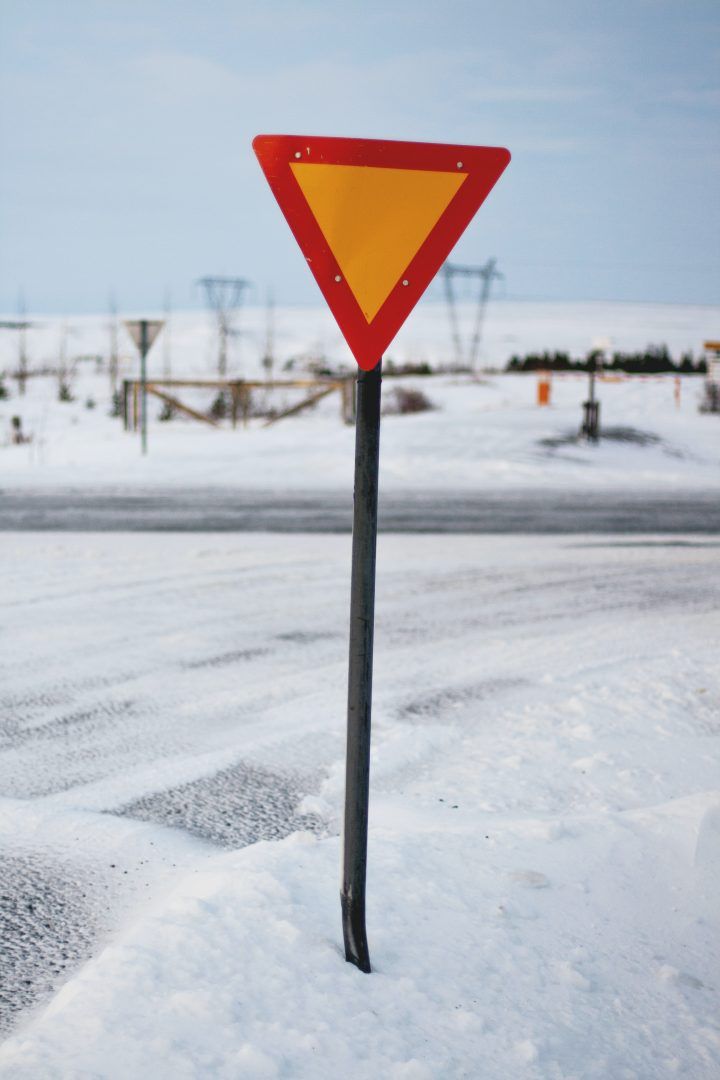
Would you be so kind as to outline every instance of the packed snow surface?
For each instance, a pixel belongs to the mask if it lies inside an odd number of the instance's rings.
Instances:
[[[256,1077],[445,1080],[449,1078],[715,1078],[720,1070],[718,895],[720,888],[720,711],[718,543],[706,538],[380,536],[367,921],[374,972],[364,976],[342,958],[338,890],[350,543],[348,536],[7,534],[0,536],[3,565],[24,569],[5,578],[2,595],[0,818],[11,963],[2,967],[2,1077]]]

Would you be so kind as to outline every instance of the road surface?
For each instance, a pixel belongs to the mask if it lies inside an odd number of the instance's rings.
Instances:
[[[351,492],[255,492],[232,489],[190,489],[183,491],[128,489],[107,490],[77,489],[45,491],[3,491],[0,486],[0,531],[132,531],[330,533],[350,532],[352,515]],[[720,532],[720,498],[717,492],[680,493],[532,491],[505,492],[380,493],[380,529],[386,532],[419,533],[531,534],[692,533],[710,534]]]

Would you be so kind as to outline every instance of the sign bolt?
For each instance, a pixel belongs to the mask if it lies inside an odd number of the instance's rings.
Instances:
[[[299,152],[295,152],[294,156],[296,159],[300,159],[302,155],[301,152],[297,151]]]
[[[338,283],[342,281],[342,279],[341,275],[337,274],[334,279]]]
[[[408,279],[403,279],[402,281],[402,285],[404,286],[408,286],[409,284],[409,283]]]
[[[460,161],[459,160],[456,164],[456,167],[459,169],[463,167],[463,163]]]

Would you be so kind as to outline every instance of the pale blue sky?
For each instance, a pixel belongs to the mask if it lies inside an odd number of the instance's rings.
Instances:
[[[710,303],[720,300],[720,4],[715,0],[596,0],[456,0],[227,2],[223,0],[94,0],[2,0],[0,18],[0,310],[14,310],[22,286],[30,311],[103,311],[112,288],[122,309],[158,309],[168,288],[178,308],[202,303],[193,281],[208,273],[238,274],[254,280],[259,301],[271,286],[278,303],[312,303],[320,296],[260,173],[249,143],[258,132],[296,132],[506,145],[514,160],[456,250],[456,259],[476,263],[494,254],[506,276],[506,295],[515,298],[649,300]]]

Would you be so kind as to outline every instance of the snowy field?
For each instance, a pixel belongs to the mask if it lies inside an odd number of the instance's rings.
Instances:
[[[536,407],[537,380],[535,375],[486,375],[481,381],[451,376],[402,380],[402,386],[423,390],[435,409],[414,415],[384,417],[380,479],[384,492],[532,489],[694,491],[720,488],[720,425],[717,417],[698,414],[703,379],[693,375],[681,379],[679,401],[673,376],[600,382],[601,423],[607,434],[598,447],[576,442],[588,377],[566,374],[553,379],[550,408]],[[218,487],[268,491],[348,490],[352,479],[353,429],[341,423],[339,393],[325,399],[314,409],[265,428],[261,419],[250,420],[248,428],[214,430],[190,419],[158,423],[161,402],[151,398],[148,458],[141,459],[138,436],[123,431],[120,419],[111,419],[109,377],[90,360],[78,361],[72,402],[58,403],[55,378],[31,378],[25,397],[18,397],[13,379],[5,377],[12,396],[0,404],[0,478],[0,490],[117,487]],[[719,336],[720,308],[617,304],[525,304],[497,302],[489,307],[482,363],[502,369],[513,352],[561,348],[583,356],[602,335],[617,349],[643,349],[650,343],[666,343],[675,357],[690,350],[699,356],[704,338]],[[353,368],[328,315],[320,309],[284,309],[276,312],[276,378],[303,375],[309,360],[320,355]],[[173,375],[213,376],[216,343],[206,315],[175,314],[166,343],[160,336],[149,356],[149,373],[160,375],[171,362]],[[416,311],[390,353],[396,359],[441,363],[451,360],[447,313],[442,305],[427,303]],[[238,376],[261,377],[264,311],[255,308],[244,315],[245,334],[233,340],[229,370]],[[108,356],[107,319],[74,319],[66,339],[67,355]],[[44,325],[28,333],[29,366],[56,365],[62,325],[58,320],[38,320]],[[0,368],[15,369],[17,342],[9,331],[0,334]],[[22,446],[7,445],[12,416],[19,415],[32,442]],[[122,375],[137,378],[139,362],[122,332]],[[208,410],[214,393],[190,390],[177,394],[195,408]],[[298,399],[275,390],[272,403],[277,409]],[[398,381],[386,379],[383,392],[389,403]],[[470,330],[472,311],[465,307],[464,331]],[[294,356],[295,369],[283,373],[283,366]]]
[[[260,1077],[419,1080],[537,1078],[716,1078],[720,1072],[719,981],[720,791],[719,547],[713,538],[380,536],[368,923],[374,973],[366,977],[342,960],[338,889],[350,537],[346,536],[5,534],[0,537],[3,565],[23,568],[5,579],[2,596],[0,803],[6,952],[2,966],[0,1075],[13,1078]]]
[[[382,423],[381,484],[383,492],[537,488],[611,490],[692,491],[720,488],[720,417],[698,413],[703,379],[689,376],[682,380],[680,406],[676,405],[673,377],[598,383],[602,422],[611,434],[595,446],[576,439],[587,389],[587,376],[554,377],[551,408],[537,408],[535,375],[491,375],[478,384],[463,376],[397,380],[404,386],[422,390],[437,409],[418,414],[385,416]],[[18,407],[25,414],[24,427],[36,436],[30,445],[0,447],[0,490],[78,488],[233,488],[259,491],[350,490],[353,480],[354,428],[341,423],[338,393],[326,398],[316,409],[265,428],[261,420],[251,421],[248,428],[214,430],[193,422],[150,423],[148,458],[141,458],[138,435],[124,432],[121,423],[99,408],[87,411],[80,396],[75,403],[47,402],[50,386],[33,385],[21,407],[16,399],[0,403],[0,427],[7,429]],[[87,375],[83,392],[98,394],[97,379]],[[385,379],[386,399],[398,382]],[[160,403],[150,405],[154,420]]]

